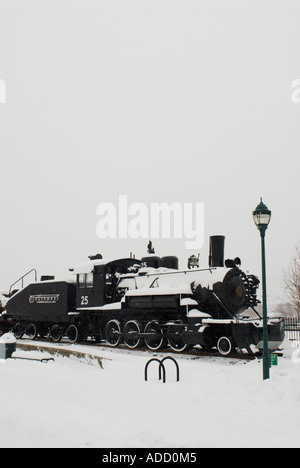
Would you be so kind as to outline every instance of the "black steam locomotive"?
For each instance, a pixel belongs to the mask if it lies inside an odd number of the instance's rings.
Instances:
[[[73,275],[73,281],[57,281],[52,277],[42,277],[43,281],[31,283],[13,295],[6,304],[6,320],[14,322],[12,332],[19,338],[25,333],[29,339],[50,336],[55,342],[66,336],[72,342],[93,338],[98,342],[104,341],[113,346],[118,346],[122,342],[132,349],[144,344],[152,351],[156,351],[168,344],[176,353],[199,344],[205,351],[216,347],[221,354],[228,355],[238,348],[252,352],[252,345],[257,346],[262,340],[262,320],[258,313],[255,320],[241,314],[250,308],[256,312],[258,280],[254,275],[245,274],[240,268],[239,258],[224,261],[224,236],[211,236],[210,242],[209,268],[199,269],[196,257],[190,257],[188,268],[184,270],[178,270],[178,257],[170,256],[161,258],[155,255],[150,242],[148,246],[148,255],[139,260],[132,258],[125,258],[114,260],[104,260],[100,254],[90,257],[88,262],[70,269]],[[283,324],[280,319],[269,319],[268,325],[269,341],[281,343],[284,337]]]

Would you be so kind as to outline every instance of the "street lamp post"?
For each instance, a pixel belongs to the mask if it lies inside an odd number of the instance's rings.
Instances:
[[[265,380],[270,378],[269,365],[268,334],[267,323],[267,305],[266,282],[266,272],[265,249],[265,233],[270,221],[271,217],[271,212],[263,202],[261,197],[260,203],[253,212],[253,218],[256,225],[260,232],[261,240],[262,271],[262,278],[263,300],[263,379]]]

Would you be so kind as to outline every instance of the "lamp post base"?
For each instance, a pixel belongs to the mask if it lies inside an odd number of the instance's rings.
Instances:
[[[269,351],[265,352],[264,350],[263,355],[263,380],[267,380],[270,379],[270,360]]]

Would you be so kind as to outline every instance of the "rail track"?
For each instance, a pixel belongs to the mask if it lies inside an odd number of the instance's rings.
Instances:
[[[134,349],[127,348],[125,344],[121,344],[115,347],[105,343],[96,344],[95,341],[89,340],[76,342],[76,344],[70,342],[67,338],[63,339],[59,342],[55,342],[49,338],[40,338],[37,340],[31,340],[25,337],[17,340],[18,344],[26,343],[29,345],[38,346],[42,344],[46,345],[50,344],[58,349],[61,348],[75,346],[81,347],[85,346],[98,351],[105,350],[118,350],[127,354],[132,354],[143,353],[146,355],[153,355],[151,356],[170,354],[179,357],[184,357],[195,360],[204,357],[211,357],[221,359],[229,359],[249,361],[262,358],[262,353],[260,352],[252,355],[240,352],[232,353],[226,356],[222,355],[215,349],[208,351],[201,349],[201,347],[194,347],[193,349],[184,351],[177,353],[169,347],[161,348],[156,351],[152,351],[145,346],[141,346]]]

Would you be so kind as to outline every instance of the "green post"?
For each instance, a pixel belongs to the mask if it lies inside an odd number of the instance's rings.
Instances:
[[[262,278],[263,300],[263,379],[266,380],[270,378],[270,371],[269,373],[270,365],[270,359],[268,345],[268,326],[267,321],[268,323],[267,312],[267,304],[266,281],[266,273],[265,250],[265,229],[260,229],[261,239],[262,264]]]
[[[266,380],[270,378],[270,359],[268,347],[268,329],[267,306],[266,281],[266,266],[265,243],[265,233],[271,218],[271,211],[267,207],[262,201],[262,198],[259,204],[253,212],[253,218],[256,225],[260,232],[261,240],[262,271],[262,278],[263,300],[263,379]]]

